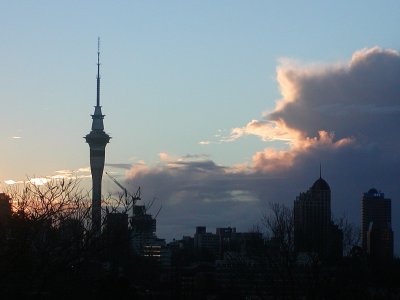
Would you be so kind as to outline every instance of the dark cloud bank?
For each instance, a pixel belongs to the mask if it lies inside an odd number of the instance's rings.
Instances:
[[[392,217],[395,234],[395,248],[399,249],[400,215],[399,209],[400,189],[399,181],[400,175],[400,55],[398,51],[376,48],[357,51],[348,63],[306,66],[283,61],[277,69],[277,77],[282,93],[282,99],[278,101],[275,110],[264,115],[264,119],[251,121],[247,125],[232,130],[232,140],[245,135],[256,135],[266,141],[266,148],[255,154],[247,166],[229,167],[220,166],[209,159],[202,157],[169,158],[166,154],[161,155],[161,162],[159,166],[134,165],[128,173],[128,178],[143,188],[144,198],[151,199],[154,195],[162,202],[163,208],[158,218],[158,234],[168,239],[179,238],[184,234],[193,234],[195,225],[205,225],[211,228],[235,225],[240,230],[247,230],[260,221],[261,212],[269,201],[286,203],[291,206],[299,193],[308,189],[319,176],[319,164],[322,163],[322,176],[330,184],[332,192],[332,211],[337,216],[345,214],[358,225],[360,221],[360,201],[362,193],[373,187],[382,190],[392,201]],[[268,141],[283,140],[287,142],[286,150],[275,150],[268,147]]]

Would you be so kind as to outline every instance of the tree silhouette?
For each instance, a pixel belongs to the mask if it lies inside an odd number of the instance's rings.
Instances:
[[[33,184],[29,181],[21,186],[15,185],[8,188],[7,193],[12,198],[12,209],[10,219],[6,226],[0,226],[0,234],[2,238],[0,242],[0,288],[2,295],[11,297],[22,296],[33,296],[41,298],[58,296],[71,297],[76,295],[89,297],[99,293],[103,290],[110,290],[113,284],[127,295],[129,287],[128,283],[120,286],[126,279],[132,264],[129,248],[130,236],[128,230],[127,212],[133,207],[128,195],[120,194],[116,196],[108,195],[103,201],[104,209],[102,219],[103,232],[100,236],[91,227],[91,201],[87,192],[82,189],[79,180],[73,179],[58,179],[48,181],[41,185]],[[126,228],[121,228],[120,224],[113,227],[109,224],[111,217],[116,217],[117,221],[126,215]],[[110,276],[114,279],[107,281]],[[106,280],[107,284],[101,284]]]
[[[266,262],[269,268],[274,275],[269,277],[270,284],[276,296],[286,298],[286,297],[294,299],[296,294],[296,280],[295,276],[296,258],[296,254],[294,250],[294,221],[292,209],[280,203],[269,203],[268,209],[263,212],[261,221],[266,233],[267,240],[266,255]]]

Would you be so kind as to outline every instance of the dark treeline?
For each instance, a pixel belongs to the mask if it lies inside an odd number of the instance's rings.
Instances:
[[[5,299],[23,298],[38,299],[104,298],[111,297],[138,299],[398,299],[400,295],[400,262],[397,258],[384,262],[371,260],[358,245],[344,245],[349,250],[345,256],[330,260],[321,258],[315,253],[296,253],[294,245],[293,214],[289,208],[276,204],[266,211],[258,226],[246,233],[238,233],[228,230],[215,234],[197,233],[193,236],[171,242],[160,252],[139,252],[132,247],[132,241],[138,238],[138,232],[131,223],[125,228],[110,227],[107,223],[107,214],[131,209],[123,195],[116,199],[108,199],[107,205],[108,211],[103,220],[103,230],[101,234],[93,234],[90,227],[90,203],[76,181],[57,181],[41,186],[27,185],[22,189],[0,194],[0,298]],[[211,248],[204,237],[202,245],[199,238],[201,234],[205,237],[216,238],[215,242]],[[348,237],[350,243],[356,241]]]

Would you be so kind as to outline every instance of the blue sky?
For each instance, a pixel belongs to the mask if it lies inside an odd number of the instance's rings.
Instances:
[[[233,142],[220,142],[221,137],[229,137],[233,128],[243,128],[252,120],[262,120],[264,115],[274,111],[276,101],[282,99],[277,78],[277,68],[286,57],[306,65],[347,63],[357,50],[378,46],[385,49],[399,49],[400,30],[398,24],[400,1],[114,1],[0,1],[0,99],[2,108],[0,138],[0,180],[23,180],[28,176],[52,176],[59,170],[76,170],[89,166],[88,146],[82,137],[89,132],[95,99],[97,36],[101,37],[102,102],[106,131],[113,137],[107,148],[107,164],[145,164],[150,167],[158,165],[160,161],[159,153],[167,153],[169,157],[200,156],[226,168],[245,163],[251,165],[254,155],[265,148],[280,149],[288,146],[280,140],[263,141],[255,134],[246,134]],[[315,178],[310,174],[288,199],[289,204],[301,190],[306,190]],[[126,169],[114,169],[116,176],[125,176]],[[360,190],[358,196],[368,190],[372,182],[365,182],[365,188]],[[355,203],[350,213],[356,214]]]
[[[0,78],[2,83],[1,96],[3,107],[1,142],[3,153],[1,179],[49,174],[56,169],[70,169],[87,165],[86,146],[80,138],[88,131],[95,95],[96,36],[101,36],[102,84],[102,101],[107,131],[114,137],[107,153],[110,162],[120,162],[143,160],[151,162],[157,159],[157,154],[162,151],[178,155],[193,153],[206,153],[222,164],[241,163],[261,146],[256,139],[249,138],[240,145],[212,145],[203,148],[198,141],[211,139],[218,129],[228,130],[260,117],[261,113],[272,109],[276,100],[280,98],[275,78],[275,69],[279,58],[288,57],[308,62],[321,61],[333,62],[348,59],[355,50],[376,45],[398,49],[397,18],[400,4],[396,1],[373,2],[357,1],[328,2],[314,1],[277,2],[267,1],[120,1],[113,3],[106,1],[1,1],[1,15],[0,52],[2,59]],[[20,141],[10,140],[10,136],[21,136]],[[58,146],[54,152],[54,140]]]

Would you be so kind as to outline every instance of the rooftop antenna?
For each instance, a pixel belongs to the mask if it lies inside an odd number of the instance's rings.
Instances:
[[[97,68],[97,99],[96,106],[100,106],[100,63],[99,59],[100,55],[100,37],[98,37],[98,50],[97,55],[98,53]]]

